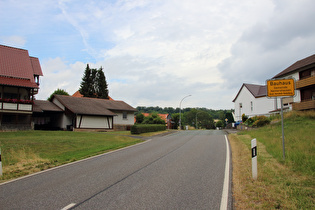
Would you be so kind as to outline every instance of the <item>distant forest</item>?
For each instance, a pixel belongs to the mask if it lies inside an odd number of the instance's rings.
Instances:
[[[153,113],[166,114],[170,114],[179,113],[179,108],[174,109],[173,107],[167,107],[163,108],[158,106],[154,107],[151,107],[139,106],[135,108],[139,111],[135,114],[142,113]],[[208,113],[212,116],[213,119],[217,119],[224,120],[226,115],[226,113],[231,113],[235,111],[233,109],[227,110],[216,110],[204,108],[183,108],[181,111],[181,113],[189,112],[193,109],[194,109],[207,112]]]

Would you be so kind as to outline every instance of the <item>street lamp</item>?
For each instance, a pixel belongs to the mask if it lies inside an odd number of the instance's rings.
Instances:
[[[180,102],[180,114],[179,125],[181,131],[181,104],[184,99],[192,95],[188,95],[184,97]]]

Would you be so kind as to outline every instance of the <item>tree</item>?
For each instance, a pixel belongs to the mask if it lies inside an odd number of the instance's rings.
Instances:
[[[233,114],[231,112],[227,112],[225,116],[226,118],[227,120],[228,118],[228,123],[232,123],[235,122],[234,119]]]
[[[102,67],[96,72],[96,85],[95,90],[96,88],[96,94],[98,98],[107,99],[108,99],[108,87],[104,73]]]
[[[222,120],[218,120],[220,121],[217,121],[216,126],[217,127],[222,128],[220,127],[224,127],[224,124]]]
[[[179,123],[179,117],[180,119],[179,115],[180,117],[179,113],[176,113],[172,114],[172,120],[174,123],[174,129],[178,129]]]
[[[90,69],[89,65],[87,64],[80,86],[79,92],[85,97],[98,98],[108,99],[108,87],[104,73],[102,67],[99,69]]]
[[[92,72],[90,68],[89,69],[89,65],[88,63],[84,73],[80,86],[79,92],[85,97],[89,97],[91,96],[91,92],[94,92],[92,91],[93,87],[93,80],[91,76],[92,76],[91,72]]]
[[[145,117],[144,116],[142,113],[140,113],[136,115],[136,123],[137,123],[141,124],[144,120]]]
[[[49,97],[47,100],[51,101],[54,94],[55,95],[64,95],[69,96],[69,93],[62,89],[59,89],[59,88],[53,92]]]
[[[154,113],[148,116],[149,117],[144,117],[144,119],[142,123],[145,124],[165,124],[165,121],[162,119],[161,118],[158,114]]]

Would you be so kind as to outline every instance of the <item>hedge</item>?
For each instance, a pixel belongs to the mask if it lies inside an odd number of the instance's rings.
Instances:
[[[138,134],[150,132],[153,132],[166,130],[166,128],[165,124],[161,125],[163,124],[136,124],[131,127],[131,134]]]

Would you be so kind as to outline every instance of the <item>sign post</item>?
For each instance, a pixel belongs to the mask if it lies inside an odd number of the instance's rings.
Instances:
[[[285,148],[284,131],[283,112],[283,97],[288,96],[286,97],[291,97],[295,96],[295,80],[293,79],[282,79],[278,80],[267,80],[267,96],[270,97],[280,97],[281,103],[281,118],[282,132],[282,136],[283,156],[284,161],[285,159]]]
[[[256,139],[252,139],[251,142],[252,159],[252,176],[255,181],[257,178],[257,173],[258,175],[257,168],[257,148]]]

